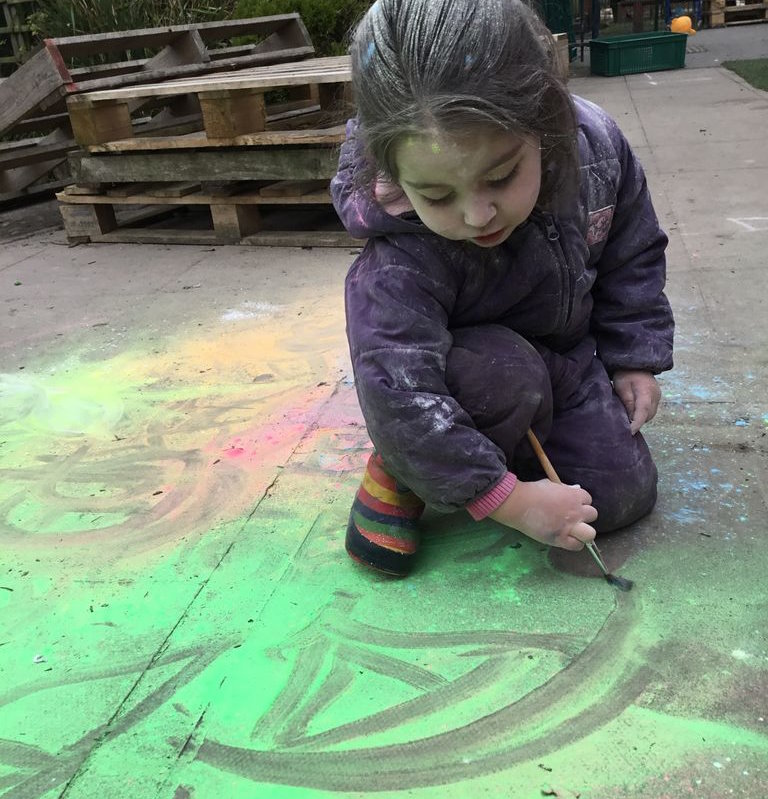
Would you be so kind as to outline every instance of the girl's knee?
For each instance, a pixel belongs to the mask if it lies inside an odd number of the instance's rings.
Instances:
[[[511,330],[500,325],[486,325],[453,330],[453,346],[448,355],[446,367],[446,383],[451,393],[480,426],[500,420],[514,412],[518,415],[529,416],[529,423],[536,417],[551,414],[551,383],[546,365],[540,355],[528,341]]]

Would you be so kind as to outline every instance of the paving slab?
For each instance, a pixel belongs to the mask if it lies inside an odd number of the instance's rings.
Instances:
[[[593,576],[587,555],[553,552],[492,522],[475,523],[463,514],[426,516],[423,552],[416,572],[405,581],[381,578],[351,563],[342,549],[346,515],[371,447],[357,406],[344,335],[343,282],[352,251],[100,244],[70,248],[50,226],[25,239],[11,223],[0,253],[0,792],[3,799],[132,799],[438,797],[633,799],[756,797],[768,796],[768,582],[765,578],[768,350],[762,274],[768,240],[764,135],[768,122],[768,98],[721,69],[685,70],[624,78],[573,78],[572,90],[603,105],[620,120],[645,164],[661,221],[669,231],[669,293],[678,319],[676,369],[663,377],[663,406],[647,433],[660,469],[660,502],[649,518],[600,542],[610,566],[636,582],[634,591],[621,595]]]

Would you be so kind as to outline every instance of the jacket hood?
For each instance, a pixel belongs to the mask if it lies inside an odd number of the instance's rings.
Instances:
[[[403,197],[402,192],[392,187],[390,196],[384,199],[380,196],[374,196],[374,192],[361,177],[364,170],[368,166],[362,144],[357,136],[358,121],[354,119],[347,122],[346,139],[341,148],[338,171],[331,183],[331,193],[335,209],[346,229],[354,238],[367,238],[377,235],[412,233],[422,234],[429,231],[418,218],[405,219],[397,215],[400,211],[388,211],[403,203],[397,200]]]

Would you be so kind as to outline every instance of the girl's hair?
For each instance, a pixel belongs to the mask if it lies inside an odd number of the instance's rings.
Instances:
[[[498,127],[518,135],[539,137],[542,150],[542,185],[538,205],[554,207],[558,196],[575,189],[577,170],[575,110],[557,63],[554,39],[536,13],[520,0],[377,0],[360,22],[353,36],[351,48],[353,85],[362,139],[375,168],[397,182],[396,148],[403,136],[433,132],[462,135],[482,127]]]

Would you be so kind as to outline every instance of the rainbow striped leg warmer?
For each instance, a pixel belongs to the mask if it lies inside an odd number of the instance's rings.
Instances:
[[[410,572],[419,542],[417,523],[424,510],[424,503],[408,488],[398,485],[394,477],[387,473],[379,455],[375,453],[369,458],[363,480],[354,500],[347,529],[345,545],[348,553],[354,560],[383,572],[398,576],[404,576]]]

